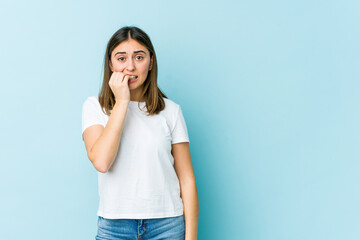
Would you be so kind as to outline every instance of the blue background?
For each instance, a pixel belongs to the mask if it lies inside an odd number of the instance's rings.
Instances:
[[[157,52],[159,72],[159,85],[169,98],[181,105],[188,128],[192,158],[198,188],[200,207],[198,239],[295,240],[314,239],[360,239],[360,176],[360,114],[359,110],[360,48],[360,2],[355,0],[253,1],[46,1],[0,1],[1,125],[1,157],[0,239],[53,239],[95,239],[98,201],[97,172],[87,158],[84,144],[81,137],[81,106],[86,97],[98,94],[102,80],[104,55],[107,42],[115,31],[124,25],[136,25],[149,34]]]

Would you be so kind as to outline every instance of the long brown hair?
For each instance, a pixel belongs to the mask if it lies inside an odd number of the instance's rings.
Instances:
[[[103,81],[101,89],[99,93],[99,102],[104,113],[109,116],[110,114],[110,110],[112,110],[115,104],[115,97],[109,85],[109,82],[112,72],[109,66],[109,60],[111,60],[111,53],[120,43],[129,39],[133,39],[140,43],[148,49],[150,53],[150,59],[153,55],[153,64],[151,70],[150,70],[146,79],[143,84],[143,90],[140,96],[140,99],[145,99],[148,116],[153,114],[157,114],[162,111],[165,107],[165,102],[163,98],[167,98],[167,96],[158,88],[157,83],[157,63],[156,54],[153,46],[151,42],[150,38],[144,31],[137,27],[133,26],[125,26],[116,31],[110,39],[107,45],[104,61],[104,74]]]

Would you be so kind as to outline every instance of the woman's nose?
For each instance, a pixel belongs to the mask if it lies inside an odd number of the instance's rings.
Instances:
[[[130,60],[129,61],[127,67],[128,70],[130,71],[134,70],[135,66],[134,67],[134,63],[132,59]]]

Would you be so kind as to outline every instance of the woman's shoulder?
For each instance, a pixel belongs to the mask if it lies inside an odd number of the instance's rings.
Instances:
[[[165,104],[166,104],[170,107],[178,107],[179,105],[179,104],[172,100],[167,98],[163,98],[165,102]]]
[[[94,108],[101,109],[101,107],[99,101],[98,96],[88,96],[83,102],[83,107]]]
[[[99,104],[99,101],[98,96],[88,96],[83,102],[84,104],[89,103],[95,104]]]
[[[98,96],[88,96],[86,99],[86,101],[90,101],[99,102],[99,100]]]
[[[165,102],[165,108],[164,110],[171,111],[175,111],[181,106],[172,100],[167,98],[163,98]]]

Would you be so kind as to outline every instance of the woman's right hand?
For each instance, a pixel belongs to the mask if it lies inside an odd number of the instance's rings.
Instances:
[[[116,102],[121,101],[130,101],[130,92],[128,84],[129,75],[126,75],[122,72],[113,72],[111,76],[109,81],[109,85],[115,97]]]

